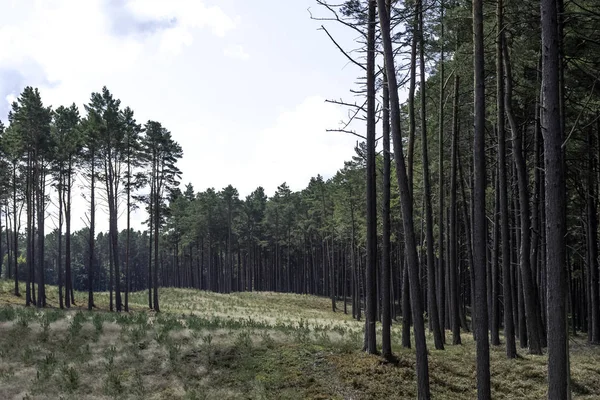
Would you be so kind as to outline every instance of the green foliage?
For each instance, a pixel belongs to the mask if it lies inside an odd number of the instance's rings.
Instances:
[[[80,384],[80,378],[78,373],[76,369],[72,366],[66,364],[61,367],[60,382],[61,386],[65,392],[69,393],[73,393],[79,388]]]

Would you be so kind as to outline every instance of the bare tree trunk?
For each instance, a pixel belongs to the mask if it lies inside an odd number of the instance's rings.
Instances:
[[[591,343],[597,344],[600,343],[600,317],[599,312],[600,302],[598,280],[598,245],[597,222],[595,198],[595,187],[593,143],[593,127],[588,128],[587,141],[588,152],[587,191],[586,199],[587,209],[587,216],[588,248],[589,262],[588,266],[590,273],[590,299],[591,301],[589,305],[591,312],[590,324],[591,328]]]
[[[491,344],[495,346],[500,346],[499,329],[500,320],[499,309],[499,251],[500,229],[499,216],[500,218],[500,204],[499,177],[496,175],[495,184],[495,198],[494,205],[493,228],[493,242],[492,259],[490,275],[491,284],[488,289],[491,293],[491,298],[490,311],[491,315],[490,320]]]
[[[423,180],[425,211],[426,237],[427,246],[426,250],[427,254],[427,294],[429,314],[429,323],[433,331],[435,348],[439,350],[444,348],[439,322],[439,318],[437,305],[435,281],[435,266],[432,206],[431,197],[431,186],[430,181],[427,136],[426,99],[426,78],[425,74],[424,41],[424,34],[423,9],[422,0],[417,0],[416,6],[418,15],[419,25],[418,33],[419,41],[420,91],[420,105],[421,135],[423,167]]]
[[[389,89],[387,85],[387,77],[384,73],[383,100],[383,181],[382,228],[382,289],[382,355],[388,359],[392,357],[391,338],[391,293],[390,282],[391,284],[390,239],[391,231],[390,226],[391,222],[390,217],[390,175],[391,163],[390,152]],[[389,1],[386,5],[386,10],[389,10]]]
[[[428,360],[422,304],[417,251],[414,230],[412,199],[406,167],[402,148],[401,131],[400,107],[398,95],[398,86],[396,77],[391,35],[390,20],[385,5],[385,0],[377,0],[378,6],[382,40],[385,60],[385,65],[389,87],[393,142],[394,146],[394,158],[396,166],[406,245],[409,274],[415,337],[417,380],[418,388],[417,392],[419,400],[431,398],[430,392]]]
[[[546,204],[547,279],[548,349],[548,399],[566,399],[570,397],[569,380],[568,339],[566,317],[566,300],[565,240],[566,226],[565,181],[562,146],[563,134],[561,123],[559,72],[559,32],[556,0],[541,0],[542,51],[543,107],[542,129],[544,136]]]
[[[91,311],[94,305],[93,288],[93,273],[95,257],[94,258],[95,240],[95,155],[92,149],[91,160],[91,174],[90,181],[91,179],[90,192],[90,213],[89,254],[88,277],[88,310]],[[67,308],[69,303],[67,298]]]
[[[437,299],[438,303],[439,323],[442,339],[442,343],[446,344],[445,325],[446,306],[445,297],[445,280],[444,247],[444,97],[445,93],[444,58],[444,23],[445,1],[440,0],[440,43],[441,47],[440,52],[439,72],[440,78],[439,117],[439,135],[438,139],[439,159],[439,239],[438,243],[439,253],[437,280],[438,295]]]
[[[512,299],[511,282],[510,244],[508,194],[506,162],[505,113],[504,96],[503,53],[503,44],[504,36],[502,32],[504,28],[503,17],[503,0],[499,0],[497,4],[497,35],[496,50],[497,62],[496,66],[497,80],[497,122],[498,144],[499,199],[500,207],[500,224],[502,264],[503,293],[504,313],[504,333],[506,344],[506,352],[507,358],[514,358],[517,356],[516,349]]]
[[[473,205],[473,246],[475,286],[475,301],[476,307],[474,329],[477,339],[477,384],[478,400],[491,399],[488,325],[488,311],[486,305],[486,240],[485,191],[486,187],[485,132],[484,42],[483,33],[483,0],[473,0],[473,31],[474,53],[474,141],[473,158],[474,180]]]
[[[13,165],[13,181],[12,183],[13,189],[13,251],[14,273],[15,283],[14,292],[15,296],[20,296],[19,285],[19,279],[18,256],[18,233],[20,224],[17,211],[17,195],[16,174],[17,166],[16,161]]]
[[[376,285],[377,236],[376,197],[375,144],[376,125],[375,104],[375,51],[376,7],[375,0],[369,0],[368,29],[367,44],[368,48],[367,63],[367,179],[366,197],[367,207],[366,223],[367,229],[367,258],[365,287],[366,285],[366,321],[365,329],[366,351],[370,354],[377,354],[376,339],[376,304],[377,300]],[[380,13],[385,11],[385,4],[381,1]]]
[[[460,79],[458,75],[455,75],[454,86],[453,123],[451,154],[451,168],[449,226],[449,261],[448,265],[450,301],[450,319],[453,337],[453,345],[461,345],[460,327],[458,285],[457,246],[457,173],[458,139],[458,112],[459,90]]]
[[[512,109],[512,69],[507,47],[503,45],[504,49],[505,86],[506,92],[505,102],[506,112],[512,133],[513,154],[517,175],[519,198],[521,230],[520,266],[524,297],[529,349],[531,354],[542,354],[539,320],[539,308],[530,263],[530,248],[531,244],[529,194],[526,164],[523,155],[523,148],[521,139]]]
[[[57,245],[58,247],[57,251],[58,255],[56,263],[57,268],[58,272],[58,284],[59,306],[62,310],[64,308],[63,293],[63,284],[62,261],[62,237],[63,215],[63,193],[64,189],[63,184],[63,169],[61,164],[59,169],[58,176],[58,191],[59,213],[59,218],[58,227],[57,231],[58,235]],[[69,295],[67,290],[67,296]]]

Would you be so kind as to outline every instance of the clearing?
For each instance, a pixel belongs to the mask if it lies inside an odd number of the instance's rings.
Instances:
[[[395,323],[392,331],[393,349],[398,358],[397,364],[390,364],[378,357],[361,353],[363,324],[340,312],[332,314],[330,299],[302,295],[271,293],[235,293],[227,295],[183,289],[160,289],[161,313],[147,312],[147,292],[130,294],[130,313],[108,313],[108,293],[95,293],[98,309],[90,313],[78,307],[87,303],[87,293],[75,293],[77,307],[69,311],[56,309],[56,287],[47,287],[49,308],[42,310],[22,307],[23,299],[11,295],[12,282],[0,281],[0,399],[7,399],[308,399],[416,399],[415,350],[401,348],[401,324]],[[437,399],[470,399],[476,397],[475,366],[475,347],[471,334],[464,332],[461,346],[447,345],[444,351],[434,351],[432,335],[428,336],[432,398]],[[522,349],[517,360],[505,360],[503,347],[492,347],[491,355],[493,399],[541,399],[546,395],[546,356],[530,356]],[[571,339],[571,365],[574,399],[598,399],[600,395],[600,348],[587,345],[583,336]]]

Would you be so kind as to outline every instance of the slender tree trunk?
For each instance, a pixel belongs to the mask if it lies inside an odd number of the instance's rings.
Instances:
[[[408,99],[408,108],[409,126],[407,156],[407,176],[409,189],[412,202],[413,180],[414,154],[414,148],[416,128],[415,98],[416,82],[416,66],[418,37],[417,33],[419,21],[417,12],[415,12],[413,23],[413,35],[411,41],[410,76]],[[409,262],[407,260],[403,275],[403,337],[402,339],[404,348],[411,348],[410,331],[410,327],[412,323],[411,316],[411,301],[410,297],[411,289],[410,290],[408,267]]]
[[[154,188],[154,180],[152,177],[151,188],[151,192],[149,198],[149,232],[148,255],[148,278],[147,276],[148,284],[148,301],[149,309],[153,309],[152,282],[153,277],[152,274],[152,265],[153,243],[153,237],[154,233],[153,226],[154,222],[153,211],[154,213],[153,206],[154,196],[153,192]]]
[[[449,236],[450,240],[449,249],[450,253],[449,258],[449,281],[451,325],[454,345],[461,345],[459,308],[457,250],[457,191],[458,193],[457,183],[458,130],[459,128],[458,119],[459,86],[460,82],[459,76],[455,74],[454,87],[453,125],[451,155],[450,209],[449,214]]]
[[[504,25],[503,20],[503,0],[498,0],[497,7],[497,32],[496,53],[497,59],[496,63],[497,83],[497,122],[498,144],[498,167],[499,179],[500,227],[502,263],[504,329],[504,333],[506,344],[506,354],[508,358],[514,358],[517,356],[516,349],[512,299],[511,282],[510,244],[509,221],[508,192],[506,162],[506,149],[505,126],[504,91],[503,56]]]
[[[391,231],[390,226],[391,222],[390,215],[390,199],[391,195],[390,180],[391,161],[390,154],[390,139],[389,90],[387,84],[387,78],[384,73],[383,100],[383,177],[382,222],[382,286],[382,355],[388,359],[392,357],[391,338],[391,293],[390,282],[391,284],[390,239]],[[386,6],[386,10],[389,10],[389,2]]]
[[[486,242],[485,191],[486,187],[485,132],[484,42],[483,33],[483,0],[473,0],[473,31],[474,53],[474,139],[473,158],[474,180],[473,207],[473,246],[475,285],[475,299],[476,307],[474,329],[477,339],[477,391],[479,400],[491,399],[488,324],[488,310],[485,306],[486,298]]]
[[[127,223],[125,262],[125,301],[124,308],[126,312],[129,312],[129,302],[130,280],[130,235],[131,226],[130,225],[131,199],[131,161],[130,157],[131,149],[128,148],[127,159],[127,206],[126,204],[127,209],[126,213],[127,217],[126,225]],[[129,137],[128,140],[129,143]]]
[[[459,297],[459,316],[463,328],[468,332],[469,328],[466,319],[466,310],[467,298],[471,299],[472,316],[477,311],[473,301],[474,297],[474,277],[473,268],[474,264],[473,257],[473,244],[472,237],[471,220],[468,209],[468,199],[465,187],[465,181],[462,166],[460,152],[460,146],[457,146],[458,174],[458,179],[460,182],[460,188],[462,196],[462,201],[458,202],[461,204],[463,220],[466,254],[466,260],[467,269],[462,271],[463,278],[468,272],[469,276],[469,288],[463,281],[464,287],[463,296]],[[459,223],[455,229],[459,230]],[[461,271],[459,266],[457,274]],[[462,307],[460,304],[462,300]],[[475,331],[473,335],[475,338]]]
[[[113,277],[114,261],[113,254],[115,250],[111,238],[110,232],[108,236],[109,262],[109,307],[110,311],[114,311],[114,307],[113,286],[113,281],[114,275]]]
[[[38,295],[37,308],[44,308],[46,303],[45,288],[45,228],[45,176],[44,159],[43,157],[36,163],[37,175],[37,179],[36,179],[38,187],[36,191],[37,193],[37,252],[38,274]]]
[[[586,201],[587,207],[587,218],[588,246],[589,262],[588,266],[590,273],[590,299],[591,301],[589,305],[591,312],[590,324],[591,328],[591,343],[597,344],[600,343],[600,317],[599,313],[600,303],[598,280],[598,243],[596,207],[594,166],[593,141],[593,127],[588,128],[587,141],[588,152],[587,191]]]
[[[69,269],[68,288],[68,292],[66,289],[65,295],[70,296],[71,304],[75,304],[74,292],[72,280],[71,267],[71,211],[72,197],[73,161],[70,155],[68,162],[66,194],[66,201],[63,201],[63,205],[66,207],[65,212],[65,270]],[[65,290],[67,287],[65,283]]]
[[[56,263],[57,268],[58,272],[58,284],[59,306],[62,310],[64,308],[63,293],[63,285],[62,262],[62,238],[63,216],[63,193],[64,189],[63,184],[63,178],[64,180],[62,164],[58,173],[58,190],[59,212],[59,220],[58,227],[57,231],[58,237],[57,243],[58,247],[57,251],[58,255]],[[67,290],[67,296],[69,295]]]
[[[156,312],[160,312],[158,293],[158,275],[159,259],[158,255],[159,243],[159,237],[160,211],[160,185],[157,175],[155,178],[155,190],[154,194],[155,198],[154,205],[154,252],[155,256],[154,265],[154,276],[153,299],[153,307]],[[158,174],[158,166],[154,169]]]
[[[523,156],[523,146],[512,108],[512,69],[507,47],[504,45],[504,49],[505,87],[506,91],[505,102],[506,112],[512,133],[513,154],[517,175],[519,198],[521,230],[520,266],[524,297],[529,349],[531,354],[542,354],[539,320],[539,309],[530,262],[530,248],[531,244],[530,221],[529,193],[526,163]]]
[[[89,249],[88,282],[88,310],[91,311],[94,305],[93,288],[93,275],[95,256],[94,258],[95,242],[95,161],[95,155],[92,149],[91,160],[91,174],[90,178],[91,182],[90,189],[90,222]]]
[[[548,356],[548,399],[566,399],[570,397],[569,382],[568,340],[566,318],[566,299],[565,241],[564,237],[566,232],[565,179],[562,148],[563,134],[561,123],[559,72],[559,34],[556,0],[541,0],[542,52],[542,60],[543,94],[542,98],[543,110],[542,128],[544,136],[546,211],[547,272]]]
[[[13,278],[12,273],[13,273],[12,262],[12,253],[11,255],[12,250],[10,240],[11,235],[10,233],[11,229],[10,225],[11,221],[10,219],[9,202],[7,198],[5,205],[5,221],[6,229],[5,236],[6,240],[7,256],[6,279],[9,280]]]
[[[423,163],[423,183],[424,193],[427,252],[427,294],[429,314],[429,323],[433,331],[435,348],[439,350],[444,348],[442,336],[440,327],[436,296],[435,277],[434,237],[433,230],[433,214],[431,198],[431,189],[429,167],[427,136],[426,101],[426,85],[424,48],[425,44],[423,31],[424,29],[422,0],[417,0],[417,10],[419,21],[419,25],[418,34],[419,38],[420,90],[420,108],[421,130],[422,155]]]
[[[500,346],[499,329],[500,320],[499,297],[499,251],[500,229],[500,225],[499,221],[500,217],[500,201],[499,178],[500,177],[496,176],[495,183],[495,199],[494,206],[493,229],[493,249],[491,271],[491,287],[488,289],[491,293],[491,301],[490,308],[491,316],[490,320],[491,340],[491,344],[495,346]]]
[[[440,43],[441,47],[440,52],[439,72],[440,78],[439,117],[439,135],[438,137],[439,161],[439,239],[438,243],[439,253],[437,278],[438,298],[437,296],[439,317],[439,323],[442,339],[442,343],[446,344],[445,319],[446,312],[445,291],[445,275],[444,252],[444,161],[444,98],[445,94],[444,55],[444,23],[445,1],[440,0]]]
[[[18,253],[18,234],[20,222],[18,221],[17,204],[17,192],[16,175],[17,165],[15,161],[13,164],[13,180],[12,184],[13,192],[13,242],[13,249],[14,275],[15,283],[14,292],[15,296],[20,296],[19,283]]]
[[[377,298],[376,287],[377,237],[376,196],[375,143],[376,113],[375,106],[375,52],[376,8],[375,0],[368,0],[368,33],[367,44],[368,48],[367,61],[367,178],[366,199],[367,205],[366,216],[367,238],[366,291],[366,318],[365,333],[366,351],[370,354],[377,354],[376,337],[376,306]],[[385,4],[382,0],[380,4],[380,13],[385,12]]]
[[[418,278],[419,274],[418,260],[414,229],[412,199],[406,167],[402,148],[401,131],[400,107],[398,95],[398,85],[395,73],[395,68],[391,36],[390,19],[386,9],[384,0],[377,0],[378,6],[382,40],[390,95],[390,108],[395,159],[405,237],[408,263],[413,316],[416,353],[417,382],[418,388],[417,393],[420,400],[430,398],[429,372],[428,361],[420,283]]]

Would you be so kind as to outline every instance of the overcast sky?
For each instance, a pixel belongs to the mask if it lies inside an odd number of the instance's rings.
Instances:
[[[238,189],[242,198],[258,186],[263,186],[270,196],[284,180],[294,190],[303,189],[311,177],[321,174],[328,178],[352,156],[356,138],[346,134],[325,132],[326,128],[335,128],[348,112],[323,101],[327,98],[353,100],[349,91],[360,71],[345,59],[319,28],[321,23],[310,19],[308,8],[315,14],[325,15],[324,11],[312,0],[0,0],[0,120],[6,122],[9,106],[25,86],[39,87],[44,104],[55,107],[76,103],[82,111],[91,94],[106,85],[124,106],[131,106],[141,124],[149,119],[160,121],[183,147],[184,156],[179,165],[183,173],[182,184],[191,182],[197,191],[212,187],[219,189],[231,184]],[[350,44],[355,36],[354,32],[331,25],[330,29],[341,43]],[[85,205],[80,198],[75,207],[82,213]],[[74,220],[77,229],[83,224]]]

